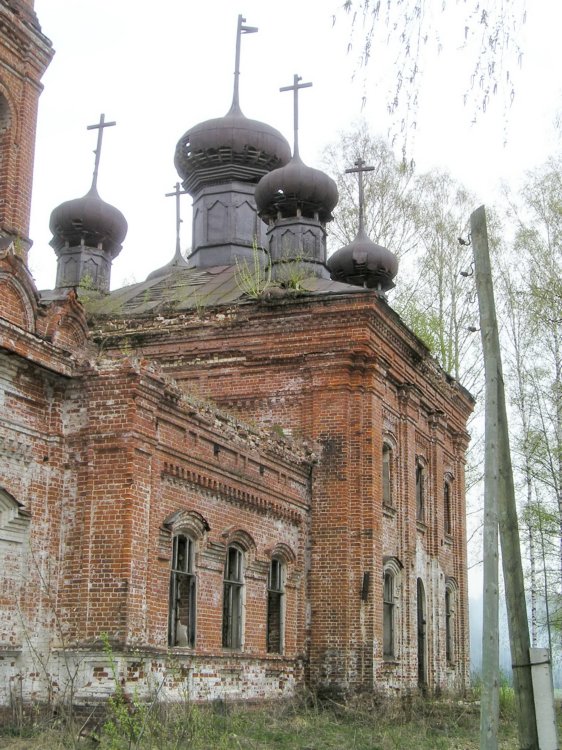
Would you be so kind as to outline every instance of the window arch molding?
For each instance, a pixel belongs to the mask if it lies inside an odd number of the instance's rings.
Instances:
[[[266,549],[265,552],[268,558],[277,558],[287,565],[293,565],[296,561],[296,556],[292,548],[284,543],[279,543],[275,545],[275,547]]]
[[[242,529],[234,527],[225,530],[221,535],[224,541],[226,547],[235,546],[239,547],[246,554],[246,568],[248,567],[248,563],[254,560],[257,552],[257,546],[255,541],[251,535],[246,531]]]
[[[163,526],[173,534],[184,532],[198,540],[202,540],[210,530],[210,526],[205,518],[197,511],[181,509],[174,512],[165,519]]]
[[[27,538],[31,517],[31,513],[6,490],[0,486],[0,539],[18,543],[23,543]]]

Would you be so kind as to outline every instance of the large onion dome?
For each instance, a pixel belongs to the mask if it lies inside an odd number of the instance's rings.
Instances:
[[[286,166],[276,169],[263,177],[256,187],[255,198],[260,216],[266,221],[278,217],[287,218],[300,215],[306,218],[318,218],[322,224],[332,219],[332,211],[338,200],[337,184],[324,172],[307,166],[301,159],[297,152]]]
[[[128,227],[125,217],[117,208],[107,203],[100,198],[94,184],[90,190],[84,197],[63,202],[52,211],[49,224],[53,237],[50,243],[56,252],[67,246],[74,247],[82,245],[93,248],[101,246],[111,259],[116,257],[122,248],[122,243],[126,235]]]
[[[392,252],[370,240],[363,228],[361,228],[352,242],[335,252],[326,262],[331,274],[332,279],[345,282],[354,285],[386,292],[394,287],[393,280],[398,270],[398,260]]]
[[[174,162],[185,190],[191,194],[196,194],[202,186],[237,180],[245,182],[256,183],[267,173],[287,163],[291,157],[289,144],[279,131],[264,123],[244,117],[236,99],[226,116],[205,121],[188,130],[180,139],[176,147]]]

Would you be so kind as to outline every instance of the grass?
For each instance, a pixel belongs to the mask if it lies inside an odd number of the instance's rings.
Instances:
[[[37,715],[18,725],[0,727],[0,748],[8,750],[65,750],[69,748],[99,748],[103,750],[397,750],[479,750],[479,707],[475,702],[413,699],[401,702],[362,697],[345,704],[332,701],[321,703],[309,696],[287,703],[274,703],[252,707],[220,703],[202,706],[187,704],[168,706],[157,704],[135,716],[120,729],[119,721],[110,713],[98,727],[90,724],[84,737],[78,737],[79,727],[76,721],[72,729],[61,720],[41,721]],[[502,713],[500,743],[501,750],[515,750],[518,746],[514,711],[507,708]]]

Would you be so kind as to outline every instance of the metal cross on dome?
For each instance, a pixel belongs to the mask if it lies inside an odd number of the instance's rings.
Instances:
[[[116,125],[116,121],[106,122],[105,119],[105,115],[101,113],[99,123],[87,126],[87,130],[98,129],[97,145],[94,152],[95,156],[95,163],[92,184],[92,188],[97,189],[97,184],[98,172],[101,153],[103,134],[104,128]]]
[[[358,173],[359,193],[359,232],[364,232],[364,194],[363,173],[369,171],[374,171],[375,167],[365,165],[365,161],[360,156],[355,162],[355,167],[346,169],[345,173]]]
[[[259,30],[257,27],[244,26],[246,19],[240,14],[238,17],[235,60],[234,83],[234,90],[232,108],[239,108],[239,87],[240,65],[241,39],[242,34],[255,33]]]
[[[176,197],[176,247],[175,256],[181,256],[180,241],[180,228],[182,221],[180,213],[180,196],[188,193],[180,189],[180,183],[176,181],[174,192],[169,193],[165,194],[165,197]]]
[[[310,83],[298,83],[303,79],[296,74],[294,76],[293,85],[280,88],[280,92],[290,91],[294,91],[294,140],[293,157],[299,157],[298,140],[298,93],[299,89],[310,87],[314,84]]]

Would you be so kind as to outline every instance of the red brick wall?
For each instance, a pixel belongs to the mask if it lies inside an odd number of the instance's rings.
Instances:
[[[0,41],[0,61],[2,68],[0,85],[0,233],[17,237],[21,242],[21,253],[26,257],[29,242],[28,238],[38,98],[42,89],[40,80],[52,57],[53,53],[50,41],[41,33],[33,15],[14,11],[13,4],[2,1],[0,5],[0,20],[6,29]]]
[[[287,303],[229,309],[227,314],[183,317],[176,327],[172,315],[165,327],[155,328],[149,320],[131,319],[113,322],[127,331],[119,341],[133,340],[138,352],[161,363],[185,388],[269,426],[317,441],[323,447],[315,470],[311,520],[310,625],[310,677],[313,683],[349,687],[376,685],[383,675],[386,684],[417,685],[417,628],[416,583],[419,576],[425,585],[428,610],[427,658],[429,686],[465,685],[468,667],[466,569],[463,468],[466,420],[472,407],[470,398],[434,365],[421,344],[404,327],[384,302],[370,294],[347,297],[305,298]],[[397,664],[387,665],[382,658],[382,567],[384,555],[393,555],[401,560],[399,639],[402,656]],[[396,515],[392,518],[383,517],[381,472],[382,440],[386,413],[394,414],[393,435],[397,444]],[[456,579],[459,589],[457,609],[458,659],[450,669],[444,657],[444,586],[450,576]],[[445,457],[455,485],[456,519],[452,540],[444,540],[442,498]],[[417,525],[415,506],[415,456],[423,455],[427,463],[427,523]],[[360,596],[364,573],[371,574],[367,601]]]

